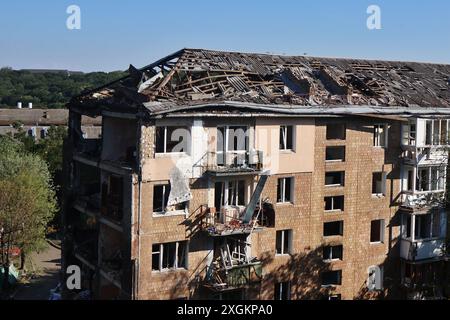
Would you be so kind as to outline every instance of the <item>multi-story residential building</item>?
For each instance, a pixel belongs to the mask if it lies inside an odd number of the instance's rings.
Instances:
[[[68,126],[69,111],[65,109],[51,109],[29,108],[21,108],[19,109],[0,109],[0,135],[11,134],[16,133],[20,129],[24,131],[27,135],[37,140],[46,137],[51,126]],[[87,138],[99,138],[101,133],[101,118],[82,117],[82,124],[81,128],[84,136]]]
[[[83,286],[97,299],[325,299],[412,298],[449,295],[446,241],[447,212],[445,208],[446,172],[450,109],[450,65],[278,56],[185,49],[139,70],[131,67],[129,76],[73,99],[70,103],[69,137],[65,149],[65,170],[66,174],[63,255],[63,268],[76,264],[82,268]],[[79,134],[81,116],[102,117],[102,139],[85,139]],[[427,270],[435,270],[431,279]],[[439,288],[430,293],[428,287]]]

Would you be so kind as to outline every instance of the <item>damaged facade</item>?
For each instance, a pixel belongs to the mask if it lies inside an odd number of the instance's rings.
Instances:
[[[65,150],[65,185],[63,268],[74,264],[82,266],[84,287],[99,299],[323,299],[412,298],[448,297],[447,212],[445,207],[446,173],[450,132],[450,65],[264,55],[185,49],[138,70],[130,65],[129,76],[74,98],[70,103],[69,135]],[[84,139],[80,133],[81,117],[102,118],[101,139]]]

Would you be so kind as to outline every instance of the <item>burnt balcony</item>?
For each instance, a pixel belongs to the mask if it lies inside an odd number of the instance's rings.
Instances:
[[[250,285],[259,283],[262,279],[262,263],[255,259],[248,263],[231,267],[232,268],[225,269],[213,264],[207,276],[204,286],[214,291],[224,291],[237,289],[249,286]]]
[[[214,176],[225,176],[242,175],[257,174],[261,173],[263,166],[263,152],[254,150],[252,151],[239,151],[217,152],[210,152],[206,154],[206,165],[203,170],[208,174]]]
[[[248,223],[244,222],[245,207],[237,206],[224,206],[218,211],[213,206],[212,208],[202,207],[201,217],[201,229],[206,232],[211,236],[216,237],[233,235],[238,234],[248,234],[260,231],[266,228],[273,228],[275,225],[275,212],[272,205],[268,203],[263,203],[261,207],[257,206],[254,211],[252,218]]]

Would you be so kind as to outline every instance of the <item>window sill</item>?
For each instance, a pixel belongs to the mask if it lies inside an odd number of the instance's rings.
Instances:
[[[372,198],[375,199],[380,199],[385,198],[385,195],[383,194],[372,194]]]
[[[284,254],[280,254],[276,253],[275,256],[276,257],[291,257],[291,254],[289,253]]]
[[[340,209],[335,209],[337,210],[325,210],[325,213],[333,214],[336,213],[343,213],[344,211]]]
[[[178,210],[176,211],[168,212],[164,212],[160,213],[156,212],[153,213],[153,217],[156,218],[168,217],[175,216],[184,216],[186,215],[186,211],[182,210]]]
[[[332,188],[345,187],[344,185],[340,184],[334,184],[332,185],[325,185],[326,188]]]
[[[325,160],[325,163],[331,163],[329,164],[334,163],[344,163],[345,161],[346,160],[338,159],[336,160]]]
[[[170,269],[156,270],[152,270],[152,274],[154,275],[158,275],[158,274],[162,275],[165,274],[178,272],[183,271],[187,271],[187,269],[183,268],[177,268],[175,269]]]
[[[171,153],[155,153],[155,158],[161,158],[174,157],[178,157],[191,156],[188,153],[184,152],[173,152]]]
[[[340,259],[326,259],[328,260],[323,260],[324,263],[327,263],[340,262],[344,260]]]
[[[291,149],[280,149],[279,152],[281,154],[294,154],[296,153],[295,150]]]
[[[292,202],[277,202],[276,205],[279,206],[291,206],[295,204]]]
[[[370,242],[370,245],[373,246],[379,245],[383,245],[385,243],[383,241],[380,241],[376,242]]]

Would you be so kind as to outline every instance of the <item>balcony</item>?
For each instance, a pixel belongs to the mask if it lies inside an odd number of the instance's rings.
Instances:
[[[222,291],[233,290],[245,287],[250,285],[255,284],[260,282],[262,278],[262,262],[255,260],[247,264],[235,266],[231,268],[227,269],[220,268],[213,265],[209,274],[206,279],[205,286],[210,289],[216,291]]]
[[[203,207],[201,214],[201,229],[206,232],[211,236],[226,236],[238,234],[249,234],[253,232],[261,231],[265,228],[275,227],[275,213],[273,207],[268,203],[263,203],[262,208],[256,207],[253,215],[251,219],[248,223],[245,223],[243,218],[246,208],[238,206],[226,206],[221,208],[219,212],[216,212],[216,208],[209,208]]]
[[[402,239],[400,246],[400,256],[404,259],[410,261],[415,261],[428,260],[439,259],[445,255],[445,239],[435,239],[419,240],[413,241],[406,239]]]
[[[262,171],[263,165],[263,152],[254,150],[252,151],[239,151],[217,152],[210,152],[206,154],[206,165],[203,170],[208,174],[214,176],[226,176],[241,175],[258,174]]]
[[[446,165],[448,158],[448,150],[445,148],[428,147],[424,148],[409,148],[403,151],[402,155],[403,163],[410,166],[421,166],[442,165]]]

